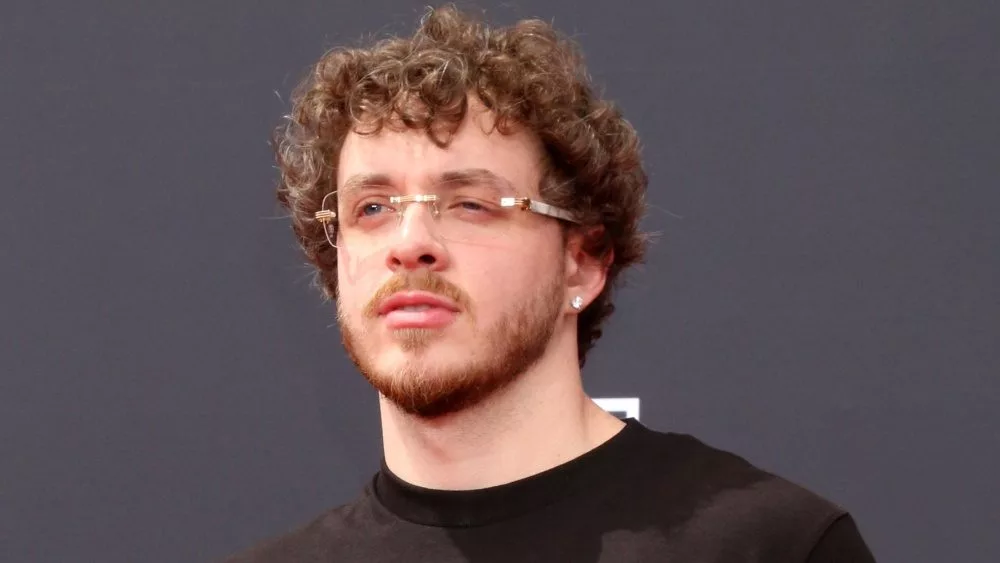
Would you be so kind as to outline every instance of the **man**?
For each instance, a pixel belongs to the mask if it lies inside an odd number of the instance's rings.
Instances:
[[[379,393],[384,449],[383,466],[359,497],[289,534],[264,543],[229,560],[233,562],[595,562],[820,562],[873,560],[850,517],[838,507],[805,490],[688,436],[653,431],[632,420],[622,421],[599,408],[583,391],[580,369],[612,309],[611,288],[623,270],[642,258],[645,239],[639,228],[646,186],[635,131],[610,104],[593,95],[576,49],[543,22],[525,21],[508,28],[489,28],[450,7],[430,11],[413,37],[383,41],[368,49],[339,49],[324,56],[295,98],[294,111],[276,138],[282,179],[278,198],[290,209],[295,232],[327,295],[335,300],[344,347],[358,369]]]

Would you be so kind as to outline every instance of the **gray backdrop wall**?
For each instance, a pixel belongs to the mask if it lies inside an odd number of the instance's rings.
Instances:
[[[640,398],[645,425],[694,434],[849,506],[880,561],[993,563],[1000,560],[1000,506],[998,241],[1000,113],[1000,9],[991,1],[577,3],[563,2],[480,2],[501,23],[532,15],[550,19],[584,45],[595,78],[622,107],[644,138],[654,209],[645,224],[664,235],[619,297],[620,307],[584,374],[594,396]],[[330,46],[357,42],[367,33],[409,32],[424,2],[370,0],[363,2],[6,2],[0,11],[0,235],[0,312],[0,561],[178,562],[210,560],[292,527],[352,497],[374,470],[380,452],[375,397],[343,357],[330,306],[322,304],[272,196],[275,177],[266,137],[288,109],[288,94],[311,62]]]

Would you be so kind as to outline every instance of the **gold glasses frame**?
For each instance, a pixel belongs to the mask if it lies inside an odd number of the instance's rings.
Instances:
[[[537,199],[526,197],[499,197],[499,207],[504,208],[517,209],[577,224],[581,223],[572,212]],[[324,232],[328,242],[332,247],[336,248],[336,242],[331,239],[329,224],[337,220],[337,212],[326,209],[327,200],[338,192],[332,191],[325,196],[321,202],[321,209],[314,214],[315,220],[322,224]],[[415,194],[411,195],[389,196],[389,202],[393,204],[426,203],[436,203],[441,200],[441,196],[434,194]]]

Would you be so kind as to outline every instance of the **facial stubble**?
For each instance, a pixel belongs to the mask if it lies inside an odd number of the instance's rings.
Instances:
[[[338,321],[345,351],[359,371],[379,393],[407,413],[426,418],[434,418],[466,409],[481,402],[510,384],[537,362],[546,351],[562,311],[563,279],[561,272],[525,299],[513,301],[501,318],[488,327],[477,327],[472,314],[470,301],[462,290],[431,273],[409,278],[391,281],[380,292],[402,287],[438,292],[466,304],[461,314],[472,324],[467,333],[476,348],[463,358],[451,358],[430,366],[428,356],[436,342],[459,329],[455,325],[442,329],[401,329],[392,332],[393,343],[411,360],[390,372],[377,368],[377,352],[371,349],[366,327],[356,327],[344,313],[338,299]]]

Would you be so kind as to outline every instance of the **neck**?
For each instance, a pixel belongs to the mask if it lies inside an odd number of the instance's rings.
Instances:
[[[381,396],[380,403],[384,453],[387,466],[395,475],[412,484],[432,489],[467,490],[496,486],[536,474],[566,462],[592,449],[610,438],[622,428],[623,423],[596,405],[584,392],[576,356],[574,336],[572,341],[553,341],[549,351],[531,369],[505,388],[481,403],[463,411],[432,419],[425,419],[405,413]]]

